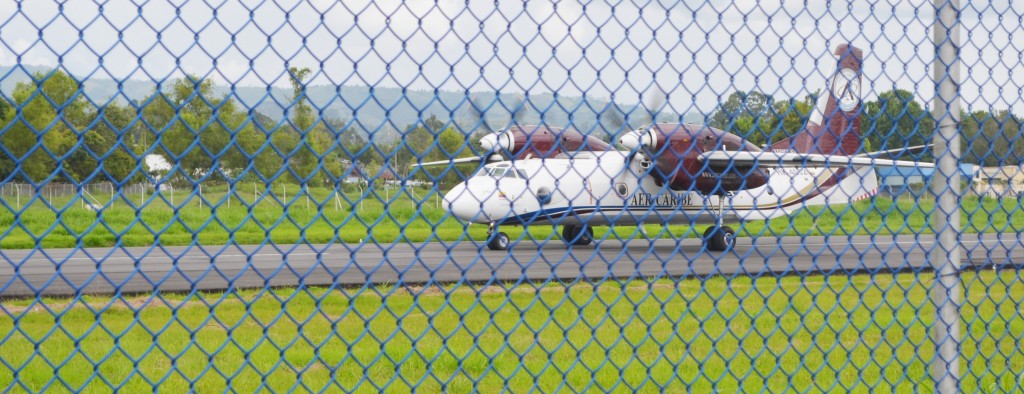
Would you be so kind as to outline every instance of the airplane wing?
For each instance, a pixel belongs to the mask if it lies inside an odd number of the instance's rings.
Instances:
[[[479,163],[484,161],[484,156],[473,156],[471,157],[461,158],[439,161],[418,163],[411,165],[412,168],[423,167],[445,166],[449,165],[469,163]],[[486,160],[491,162],[502,161],[501,157],[492,156]]]
[[[928,163],[909,161],[879,159],[871,157],[831,155],[799,153],[750,152],[746,151],[714,151],[701,154],[698,159],[714,166],[745,165],[769,167],[836,167],[851,166],[864,167],[868,166],[881,167],[904,167],[933,168],[935,163]]]
[[[886,157],[894,159],[906,155],[919,154],[926,150],[932,148],[934,144],[923,145],[908,147],[904,147],[881,151],[869,152],[853,155],[853,157],[862,157],[881,158]]]

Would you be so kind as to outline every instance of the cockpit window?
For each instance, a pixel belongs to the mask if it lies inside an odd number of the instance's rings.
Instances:
[[[494,167],[486,168],[486,167],[479,170],[474,176],[474,177],[513,178],[528,179],[525,172],[523,170],[509,167]]]
[[[486,167],[479,170],[474,176],[477,177],[490,177],[499,178],[505,176],[506,172],[506,168],[502,167]]]

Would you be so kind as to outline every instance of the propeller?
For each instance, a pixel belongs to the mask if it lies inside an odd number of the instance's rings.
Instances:
[[[485,152],[483,155],[455,159],[418,163],[411,166],[412,168],[422,167],[449,166],[454,164],[477,163],[487,163],[501,161],[505,158],[496,152],[500,148],[506,146],[511,147],[512,143],[504,142],[506,140],[499,137],[503,134],[502,130],[497,131],[493,131],[487,121],[486,116],[486,112],[489,108],[493,107],[493,103],[486,102],[479,94],[475,94],[469,101],[465,111],[467,117],[468,123],[474,127],[479,127],[485,134],[481,139],[480,144]],[[499,140],[504,141],[499,144]]]
[[[515,146],[514,136],[508,127],[488,133],[482,137],[479,143],[483,151],[485,151],[489,161],[498,161],[506,159],[506,153],[509,153]],[[525,96],[521,94],[515,94],[508,105],[502,100],[500,92],[496,96],[499,105],[509,111],[511,127],[515,127],[520,125],[528,111],[526,104]],[[482,107],[474,103],[477,110]]]
[[[513,138],[510,132],[506,129],[483,136],[479,143],[481,148],[485,151],[489,152],[498,153],[502,151],[507,151],[512,149],[514,145]]]
[[[614,132],[615,133],[627,126],[624,113],[614,101],[610,101],[601,114],[602,119],[607,123],[611,125]]]
[[[612,114],[607,118],[617,129],[621,129],[625,126],[629,130],[618,139],[619,144],[632,152],[626,160],[631,162],[638,154],[648,161],[653,159],[643,152],[658,144],[658,136],[650,126],[656,122],[666,102],[666,92],[656,85],[653,90],[648,93],[646,101],[642,107],[634,107],[631,112],[641,112],[636,118],[636,128],[627,123],[627,117],[618,111],[605,113]]]
[[[616,128],[628,127],[630,129],[635,129],[647,124],[656,122],[662,111],[665,106],[667,95],[660,87],[655,87],[655,89],[648,94],[646,100],[642,106],[635,106],[628,111],[624,111],[620,106],[612,101],[608,105],[602,113],[603,119]]]
[[[486,111],[494,107],[494,102],[488,103],[483,101],[479,95],[474,95],[470,103],[470,115],[474,119],[474,123],[479,124],[485,134],[478,143],[484,152],[480,157],[481,159],[486,158],[487,162],[501,161],[505,159],[500,153],[503,149],[507,150],[512,148],[511,136],[504,129],[498,130],[493,130],[487,122]],[[522,98],[516,105],[512,106],[510,111],[512,119],[515,120],[517,115],[516,109],[522,107]],[[495,99],[501,107],[510,108],[500,101],[501,97],[501,93],[495,93]]]
[[[466,112],[470,122],[474,126],[479,125],[486,133],[490,133],[492,130],[487,122],[485,110],[490,107],[488,104],[482,101],[479,95],[473,95],[469,102]]]
[[[525,96],[521,94],[516,94],[514,97],[512,106],[507,106],[510,112],[511,122],[516,125],[522,124],[523,119],[528,111],[525,100]]]
[[[667,93],[662,89],[656,85],[653,90],[649,93],[645,104],[644,109],[646,119],[640,118],[643,120],[640,124],[648,124],[657,122],[657,118],[660,116],[661,112],[665,106],[667,98]]]

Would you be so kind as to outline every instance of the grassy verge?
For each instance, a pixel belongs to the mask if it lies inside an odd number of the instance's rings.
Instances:
[[[151,391],[156,381],[168,392],[275,389],[380,391],[481,392],[571,389],[579,391],[701,392],[770,391],[912,391],[931,386],[929,371],[934,346],[928,333],[935,313],[928,297],[932,276],[903,274],[889,276],[745,278],[564,285],[513,288],[349,289],[308,288],[117,298],[50,299],[6,301],[0,314],[0,387],[46,391],[78,390],[98,391],[110,384],[131,392]],[[1019,344],[1024,333],[1024,317],[1018,306],[1024,299],[1024,285],[1016,272],[964,274],[962,367],[964,391],[1016,391],[1024,374],[1024,352]]]
[[[224,186],[204,190],[202,202],[197,192],[182,191],[157,195],[99,196],[108,207],[98,213],[90,210],[81,201],[69,198],[37,199],[29,205],[24,196],[20,207],[8,197],[0,208],[0,248],[124,246],[205,244],[258,244],[270,241],[280,243],[375,242],[455,240],[467,237],[485,239],[486,226],[466,226],[440,209],[438,196],[427,189],[381,190],[340,194],[325,188],[310,188],[308,197],[293,186],[275,186],[272,194],[283,200],[287,209],[268,195],[259,197],[250,190],[236,190],[229,193]],[[766,222],[749,222],[737,230],[742,236],[785,235],[931,233],[928,223],[933,207],[932,200],[892,199],[881,197],[848,205],[808,208],[791,218],[781,218]],[[969,197],[963,201],[963,222],[965,232],[1024,232],[1024,213],[1019,201],[1011,199],[998,200]],[[652,224],[647,230],[662,237],[695,237],[704,230],[670,225],[666,230]],[[625,226],[613,229],[597,228],[597,237],[627,238],[637,236],[635,227]],[[534,240],[555,238],[550,226],[533,226],[529,231]],[[521,228],[508,227],[504,230],[514,237],[523,236]]]

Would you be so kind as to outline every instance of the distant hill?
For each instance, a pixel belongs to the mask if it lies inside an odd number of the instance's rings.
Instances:
[[[473,99],[481,105],[492,105],[485,109],[487,125],[492,129],[499,129],[511,123],[510,107],[523,100],[521,96],[501,93],[497,100],[503,104],[493,103],[496,92],[472,92],[408,90],[390,87],[312,85],[307,88],[307,95],[311,103],[320,110],[324,117],[350,121],[356,129],[375,134],[375,139],[386,140],[397,138],[398,131],[432,115],[445,122],[451,121],[467,130],[476,124],[476,111],[471,108]],[[578,97],[556,96],[551,93],[529,94],[526,110],[520,115],[520,123],[531,124],[567,125],[571,114],[573,127],[599,136],[617,129],[609,117],[598,117],[599,113],[608,107],[609,101]],[[291,100],[291,92],[288,88],[241,86],[233,88],[223,85],[214,85],[217,96],[230,95],[247,108],[257,111],[275,120],[281,120]],[[90,78],[83,81],[84,93],[94,102],[101,104],[114,97],[121,100],[143,100],[152,94],[156,85],[153,81],[132,80],[124,81],[119,88],[118,83],[110,79]],[[50,68],[36,66],[0,67],[0,90],[9,95],[18,83],[30,80],[28,73],[45,72]],[[704,123],[704,114],[692,112],[683,116],[683,122]],[[658,119],[664,121],[678,121],[678,115],[662,113]],[[639,111],[631,117],[638,127],[646,118]],[[633,105],[617,105],[623,111],[632,111]]]

